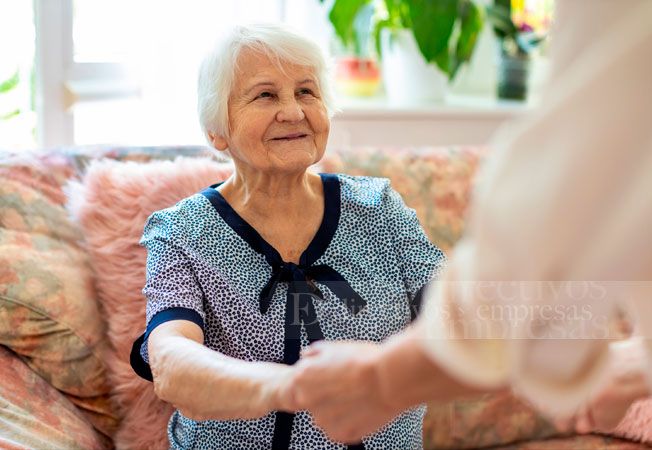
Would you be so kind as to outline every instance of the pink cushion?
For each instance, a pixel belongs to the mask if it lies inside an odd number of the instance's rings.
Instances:
[[[629,409],[625,417],[618,426],[613,434],[617,436],[635,440],[652,445],[652,397],[642,400],[633,404]]]
[[[230,165],[203,158],[178,158],[174,161],[159,161],[144,163],[98,160],[91,163],[81,183],[71,183],[67,188],[70,210],[78,222],[85,236],[91,261],[96,274],[96,284],[100,301],[108,322],[108,337],[114,347],[110,355],[109,377],[113,390],[113,398],[119,407],[123,420],[114,438],[117,448],[168,448],[166,429],[172,406],[161,402],[154,393],[152,384],[138,377],[129,365],[129,355],[133,341],[144,331],[146,301],[141,292],[145,281],[146,250],[138,245],[147,217],[154,211],[166,208],[212,184],[227,178],[233,170]]]

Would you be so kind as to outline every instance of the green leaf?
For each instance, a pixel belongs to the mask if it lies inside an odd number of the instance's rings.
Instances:
[[[0,93],[4,93],[9,91],[15,88],[18,84],[20,80],[19,74],[19,70],[17,69],[13,75],[8,79],[0,83]]]
[[[398,8],[399,18],[403,26],[411,29],[413,25],[410,14],[410,4],[402,0],[398,0],[399,5]]]
[[[0,120],[7,120],[17,116],[21,113],[21,109],[17,109],[9,113],[2,115],[0,115]]]
[[[388,19],[384,19],[376,22],[374,25],[373,35],[374,35],[375,46],[378,57],[382,59],[381,42],[381,33],[384,28],[391,29],[392,27],[392,22]]]
[[[444,58],[441,53],[448,50],[449,42],[457,16],[458,6],[458,0],[405,0],[409,5],[410,18],[412,23],[412,30],[419,48],[426,61],[431,62],[435,62],[440,68],[444,65],[444,60],[448,60],[448,57]]]
[[[483,17],[482,10],[474,3],[470,1],[464,1],[460,6],[460,31],[455,48],[455,57],[449,75],[450,80],[453,80],[460,66],[471,59],[474,50],[483,25]]]
[[[449,53],[448,47],[441,52],[435,56],[434,60],[435,64],[439,67],[439,69],[450,76],[451,64],[450,51]]]
[[[369,3],[372,0],[335,0],[329,15],[330,22],[333,24],[337,37],[338,36],[345,46],[355,45],[354,23],[356,16],[362,7]]]
[[[404,27],[409,28],[410,21],[409,20],[409,5],[405,4],[402,0],[384,0],[388,15],[388,20],[395,26],[400,27]]]
[[[513,22],[511,18],[511,7],[499,4],[486,6],[487,17],[489,21],[493,25],[495,34],[501,39],[508,37],[515,37],[518,32],[518,30]]]

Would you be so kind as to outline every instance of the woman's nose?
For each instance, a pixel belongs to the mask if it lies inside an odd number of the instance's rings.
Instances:
[[[276,117],[278,121],[282,122],[286,121],[291,122],[297,122],[303,120],[305,117],[305,115],[302,107],[297,100],[293,98],[281,102],[280,105],[279,110]]]

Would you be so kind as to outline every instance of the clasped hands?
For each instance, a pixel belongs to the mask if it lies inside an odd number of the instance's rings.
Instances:
[[[359,442],[363,437],[376,431],[406,409],[419,403],[431,400],[449,400],[442,392],[455,392],[455,386],[448,387],[445,374],[432,372],[429,377],[440,381],[423,389],[417,389],[420,402],[408,391],[415,390],[414,386],[394,385],[395,377],[387,376],[387,372],[414,369],[405,367],[388,367],[383,354],[383,346],[365,342],[319,342],[306,349],[299,361],[280,385],[277,393],[281,411],[310,410],[316,424],[333,440],[346,443]],[[625,369],[616,356],[607,372],[604,383],[594,391],[586,404],[572,418],[560,419],[551,415],[552,420],[564,430],[572,430],[577,433],[610,432],[616,427],[634,401],[651,395],[644,372],[638,368]],[[421,379],[414,377],[414,384],[428,385],[427,371],[421,371]],[[472,394],[473,390],[466,391],[462,389],[460,393]]]
[[[380,360],[381,348],[378,344],[366,342],[327,342],[322,341],[314,344],[303,351],[301,359],[292,367],[290,372],[279,384],[277,395],[280,410],[294,412],[302,410],[310,411],[316,424],[334,441],[349,443],[360,442],[363,436],[373,433],[396,416],[404,409],[400,402],[394,400],[392,393],[383,383]]]
[[[349,444],[361,441],[363,437],[375,432],[406,409],[431,400],[448,401],[463,395],[483,392],[463,386],[445,374],[438,366],[416,350],[413,342],[406,341],[407,345],[394,345],[394,352],[387,352],[387,343],[381,345],[368,342],[334,341],[320,341],[303,350],[301,359],[293,366],[271,363],[249,363],[248,367],[235,362],[232,378],[244,381],[233,384],[221,382],[213,384],[201,395],[202,385],[194,386],[192,400],[186,405],[174,404],[183,414],[196,420],[221,419],[250,419],[264,416],[272,411],[296,412],[306,410],[312,414],[314,421],[332,440]],[[636,370],[621,371],[615,363],[607,375],[605,383],[596,391],[578,414],[569,420],[558,421],[561,427],[583,433],[594,431],[607,431],[616,427],[632,402],[650,394],[644,373]],[[215,403],[215,395],[223,400]],[[210,411],[210,413],[197,413],[192,411]]]

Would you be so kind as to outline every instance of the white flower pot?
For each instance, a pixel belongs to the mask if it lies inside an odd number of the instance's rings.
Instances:
[[[382,29],[381,34],[382,70],[385,89],[390,103],[400,105],[416,105],[443,102],[447,93],[448,85],[447,76],[433,64],[427,64],[419,50],[415,38],[410,30],[396,30]]]

